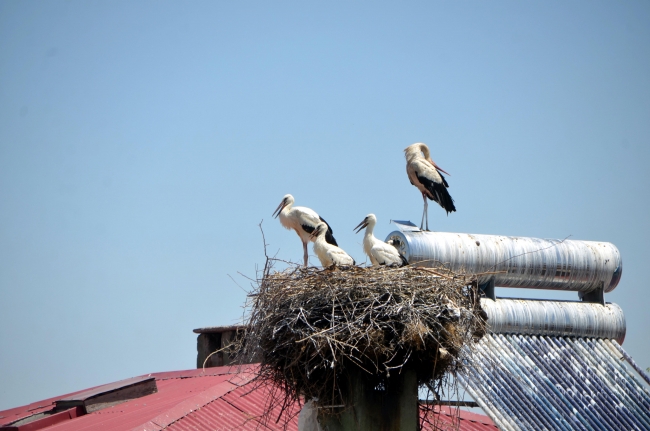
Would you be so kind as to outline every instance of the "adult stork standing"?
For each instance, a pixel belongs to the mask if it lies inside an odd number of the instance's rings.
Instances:
[[[424,221],[426,216],[426,229],[428,232],[428,203],[427,198],[436,202],[448,213],[456,211],[453,200],[446,188],[450,187],[442,173],[449,174],[437,165],[431,158],[429,148],[423,143],[416,143],[409,146],[404,150],[407,163],[407,172],[410,182],[421,191],[424,202],[424,209],[420,229],[422,230],[424,226]]]
[[[357,234],[364,228],[366,229],[364,234],[363,245],[364,251],[370,259],[373,266],[378,266],[382,265],[391,266],[400,266],[409,265],[406,260],[398,251],[394,246],[380,240],[375,237],[373,233],[377,220],[375,214],[369,214],[364,219],[355,229]]]
[[[279,216],[281,224],[287,229],[294,229],[302,241],[304,254],[304,267],[308,266],[308,258],[307,243],[314,240],[311,234],[313,233],[317,225],[322,222],[326,224],[327,228],[325,232],[325,241],[330,244],[337,246],[337,242],[333,236],[333,232],[325,220],[314,211],[312,209],[298,206],[294,207],[294,197],[290,194],[285,195],[280,204],[273,213],[274,218]]]
[[[356,263],[352,257],[347,254],[344,250],[335,245],[330,244],[326,240],[327,231],[329,227],[325,222],[321,222],[316,227],[312,234],[314,240],[314,244],[313,248],[323,267],[326,268],[334,265],[338,266],[353,265]]]

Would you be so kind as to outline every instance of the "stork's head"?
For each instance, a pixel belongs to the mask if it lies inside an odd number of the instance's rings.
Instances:
[[[374,224],[375,226],[377,220],[375,215],[373,214],[368,214],[361,223],[354,228],[357,234],[358,233],[363,229],[369,226],[374,227]]]
[[[423,143],[414,143],[404,149],[406,159],[409,160],[419,157],[423,156],[428,159],[430,155],[428,147]]]
[[[286,194],[279,205],[276,209],[273,214],[273,216],[277,218],[277,217],[282,211],[285,207],[293,205],[294,201],[294,197],[290,194]]]
[[[311,238],[314,239],[320,236],[325,234],[328,229],[328,225],[324,222],[320,222],[312,232],[311,234]]]
[[[422,156],[438,170],[450,176],[450,174],[438,166],[431,158],[430,150],[426,144],[422,143],[414,143],[405,149],[405,156],[408,162],[409,161]]]

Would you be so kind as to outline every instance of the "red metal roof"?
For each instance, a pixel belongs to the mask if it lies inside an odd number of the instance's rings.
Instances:
[[[266,388],[250,383],[255,374],[255,366],[243,367],[218,367],[205,369],[157,373],[149,375],[156,379],[158,392],[86,414],[68,413],[51,416],[10,429],[35,431],[43,429],[48,431],[117,430],[149,431],[166,429],[171,431],[194,430],[268,430],[281,429],[285,421],[281,418],[278,423],[273,422],[281,412],[276,410],[273,420],[260,424],[260,415],[264,412],[267,400]],[[441,429],[458,424],[459,430],[476,431],[497,430],[491,420],[486,416],[444,407],[434,416]],[[89,390],[83,390],[0,412],[0,430],[21,419],[53,409],[56,401],[65,398],[72,398]],[[287,430],[297,431],[297,418],[291,418]],[[110,387],[119,386],[120,382],[115,382]]]
[[[433,429],[469,431],[494,431],[499,430],[488,416],[471,412],[457,408],[442,406],[436,409],[437,414],[429,421],[437,427],[432,428],[428,423],[422,428],[429,430]]]

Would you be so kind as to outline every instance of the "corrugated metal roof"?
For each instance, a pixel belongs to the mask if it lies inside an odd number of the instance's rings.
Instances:
[[[164,415],[176,414],[179,418],[187,415],[192,409],[192,405],[186,404],[194,399],[194,410],[200,405],[198,398],[203,397],[204,405],[237,387],[227,381],[241,381],[240,369],[232,367],[208,368],[204,374],[201,370],[192,370],[151,374],[156,380],[159,392],[103,409],[47,428],[45,429],[58,431],[95,429],[100,428],[110,430],[127,430],[147,423]],[[86,391],[80,391],[71,394],[46,400],[46,401],[1,412],[0,426],[8,424],[37,412],[41,412],[52,409],[57,399],[67,398]],[[38,409],[33,410],[34,405],[38,405]]]
[[[198,429],[213,430],[217,429],[230,430],[280,429],[285,421],[281,417],[278,424],[270,423],[268,427],[260,424],[260,417],[265,409],[267,399],[265,388],[246,385],[230,392],[217,400],[190,414],[166,428],[171,431],[191,430]],[[295,418],[289,422],[289,430],[297,430],[297,419]],[[279,416],[280,411],[276,409],[273,413],[274,419]]]
[[[131,430],[150,431],[163,429],[176,431],[189,430],[282,430],[285,420],[274,421],[280,414],[279,410],[274,411],[274,419],[265,424],[260,424],[260,416],[264,412],[268,398],[268,388],[249,382],[257,366],[242,367],[218,367],[201,370],[192,370],[151,374],[156,380],[158,392],[61,422],[52,426],[40,428],[48,431],[117,430]],[[464,431],[484,431],[497,429],[488,417],[460,410],[441,407],[435,421],[443,429],[456,429]],[[0,427],[36,413],[51,410],[58,399],[72,397],[86,391],[79,391],[28,405],[0,412]],[[297,416],[288,421],[288,431],[297,431]],[[33,421],[30,426],[37,425]]]
[[[185,417],[181,420],[169,426],[167,430],[171,431],[190,430],[203,430],[208,431],[217,430],[221,431],[240,430],[252,431],[257,429],[266,431],[268,428],[259,424],[256,420],[251,420],[245,413],[223,400],[220,399]]]
[[[478,431],[496,431],[498,429],[490,419],[486,416],[451,407],[442,406],[436,408],[436,414],[434,418],[430,418],[429,423],[425,423],[423,429],[426,430],[447,430]]]
[[[90,430],[100,428],[108,430],[126,430],[141,426],[139,429],[144,429],[144,425],[154,420],[160,423],[164,423],[164,419],[174,415],[176,419],[184,416],[191,411],[192,405],[186,405],[198,396],[210,396],[210,393],[223,388],[223,392],[215,394],[216,398],[234,387],[228,383],[231,374],[224,374],[219,376],[211,376],[188,378],[181,378],[158,381],[158,392],[153,394],[126,402],[82,416],[74,420],[62,423],[46,429],[54,431]],[[198,407],[201,403],[194,401],[194,408]]]
[[[502,430],[524,430],[537,429],[562,430],[650,430],[650,394],[621,361],[621,355],[614,340],[598,339],[518,335],[488,334],[479,342],[471,360],[473,365],[467,368],[467,375],[460,378],[465,388]]]

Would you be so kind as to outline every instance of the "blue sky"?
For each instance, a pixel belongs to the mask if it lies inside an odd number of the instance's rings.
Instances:
[[[430,228],[442,231],[610,241],[620,249],[625,267],[620,285],[605,298],[622,306],[629,326],[624,346],[643,368],[650,366],[650,319],[646,302],[650,198],[650,4],[645,1],[497,2],[315,2],[5,1],[0,3],[0,387],[0,409],[150,372],[194,368],[196,351],[195,327],[232,324],[241,318],[245,293],[229,276],[246,289],[248,283],[238,272],[251,276],[265,262],[258,224],[262,221],[270,251],[286,260],[302,260],[300,239],[270,216],[286,192],[328,219],[342,248],[363,263],[362,239],[351,231],[369,212],[378,215],[377,236],[383,238],[393,230],[389,219],[409,219],[419,224],[423,200],[406,178],[403,148],[417,141],[429,144],[435,161],[452,175],[448,178],[458,211],[448,216],[438,207],[430,206]],[[497,295],[576,299],[577,293],[498,289]]]

